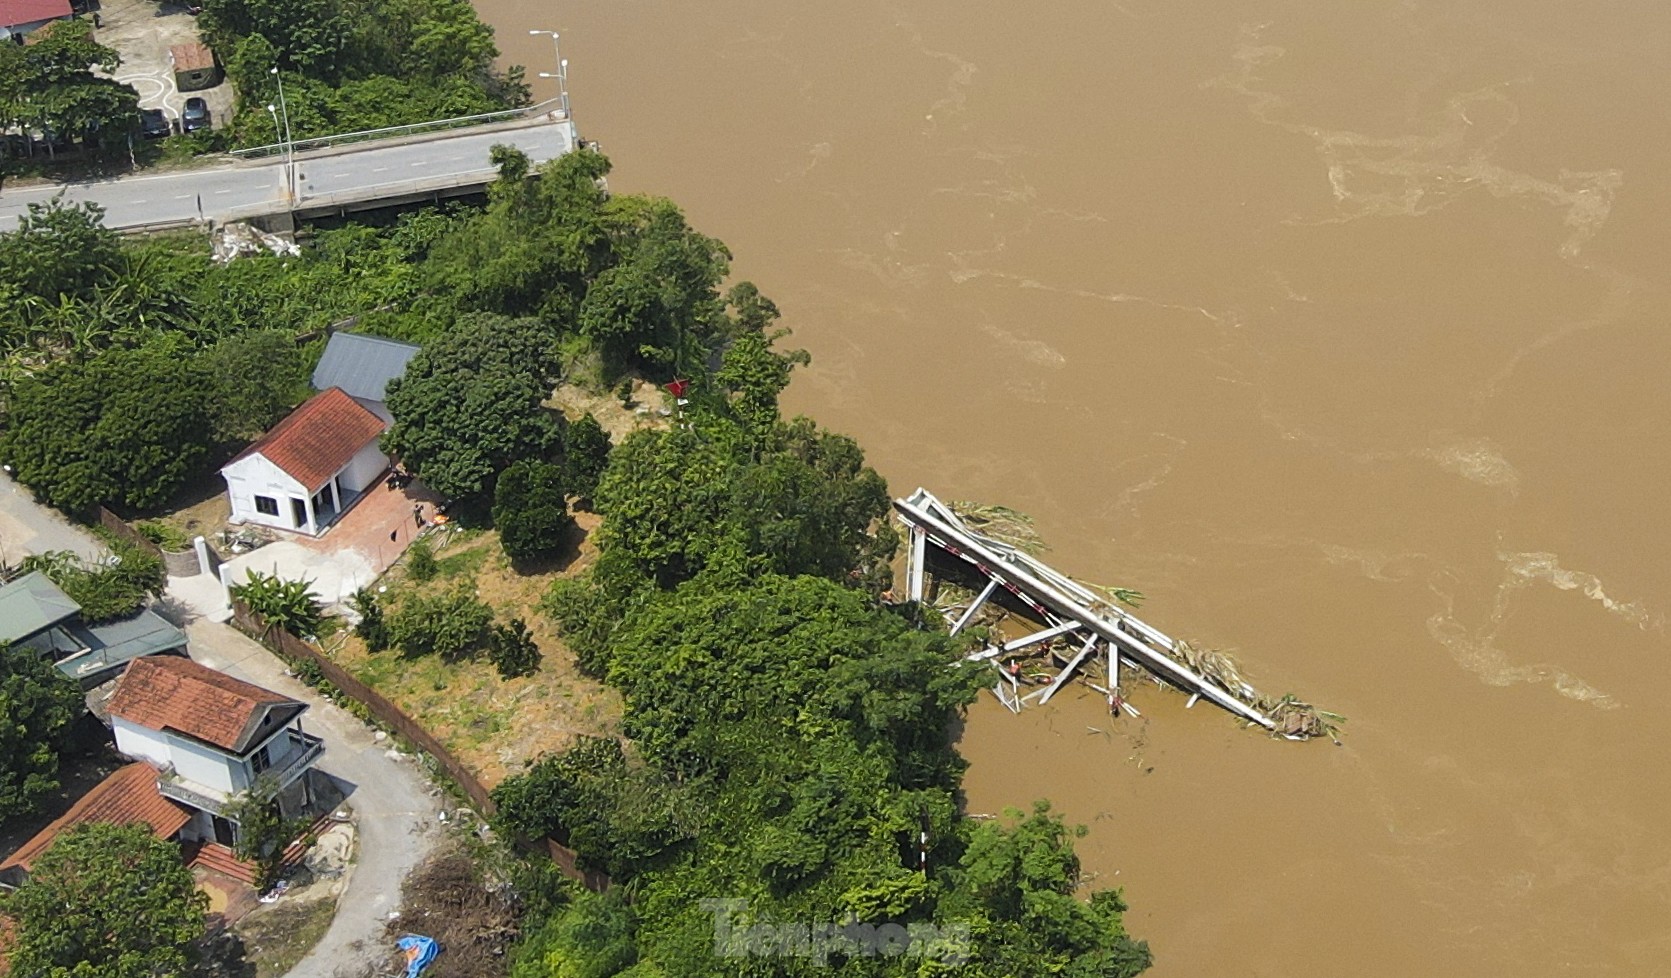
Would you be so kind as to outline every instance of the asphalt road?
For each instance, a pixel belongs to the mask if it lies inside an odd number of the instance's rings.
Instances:
[[[294,165],[299,207],[366,200],[467,184],[493,174],[489,151],[496,144],[515,144],[537,164],[571,151],[576,135],[571,121],[503,124],[365,144],[298,155]],[[38,185],[0,188],[0,231],[11,230],[30,203],[44,202],[62,190],[71,202],[92,201],[106,208],[105,224],[116,229],[203,219],[220,222],[285,211],[287,163],[279,158],[166,173],[144,174],[64,185]]]

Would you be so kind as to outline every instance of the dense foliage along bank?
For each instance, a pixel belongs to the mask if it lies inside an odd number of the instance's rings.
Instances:
[[[556,836],[616,881],[606,897],[565,889],[532,902],[515,976],[801,974],[834,962],[847,974],[1134,975],[1148,964],[1148,948],[1125,935],[1117,893],[1083,894],[1070,830],[1046,808],[979,825],[959,814],[961,764],[949,737],[982,682],[932,615],[882,602],[898,540],[887,524],[888,489],[851,439],[779,415],[778,398],[804,354],[779,350],[778,309],[747,282],[725,290],[730,254],[663,199],[610,196],[600,185],[608,160],[585,151],[558,160],[533,181],[521,156],[500,153],[501,178],[486,209],[412,214],[388,226],[325,231],[301,259],[256,258],[210,267],[193,240],[117,243],[89,209],[43,208],[0,243],[0,286],[36,299],[0,312],[10,383],[0,454],[36,492],[67,510],[101,502],[136,510],[154,506],[298,399],[320,326],[362,312],[361,329],[424,344],[386,400],[395,420],[386,442],[423,480],[460,500],[467,518],[492,518],[511,557],[532,557],[564,536],[567,498],[585,496],[601,516],[595,561],[583,576],[558,583],[543,603],[584,669],[622,691],[625,740],[586,740],[499,787],[503,827],[521,836]],[[559,378],[605,388],[627,376],[691,381],[688,403],[666,428],[639,431],[611,448],[594,423],[566,421],[544,404]],[[435,592],[375,621],[382,641],[421,655],[419,635],[465,635],[460,654],[491,643],[488,612],[471,594]],[[813,935],[848,923],[842,940]]]
[[[228,75],[240,97],[240,110],[232,125],[232,141],[245,146],[278,142],[280,135],[265,107],[278,100],[278,82],[270,73],[276,66],[282,73],[291,134],[296,139],[430,121],[493,111],[525,103],[528,96],[520,67],[501,74],[492,64],[498,55],[491,29],[465,0],[206,0],[200,22],[209,45],[222,54]]]

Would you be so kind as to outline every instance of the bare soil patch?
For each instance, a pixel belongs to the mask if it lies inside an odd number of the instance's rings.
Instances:
[[[362,978],[404,974],[405,962],[395,943],[401,935],[416,934],[433,938],[442,946],[438,958],[424,970],[424,978],[501,978],[509,972],[511,948],[518,936],[518,906],[510,886],[484,879],[480,869],[462,847],[456,844],[440,850],[408,876],[402,888],[401,914],[389,922],[386,935],[389,954],[379,965],[362,973]]]
[[[598,393],[576,384],[562,384],[555,391],[546,405],[559,409],[571,421],[590,412],[616,444],[636,430],[668,427],[669,419],[660,412],[671,408],[670,396],[654,384],[634,378],[632,404],[627,406],[612,392]]]

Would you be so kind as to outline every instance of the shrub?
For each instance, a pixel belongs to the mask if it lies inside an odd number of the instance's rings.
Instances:
[[[389,620],[389,636],[392,643],[411,656],[434,654],[448,660],[470,658],[484,650],[488,642],[493,615],[492,609],[475,597],[466,584],[451,592],[433,595],[420,595],[408,598]]]
[[[488,655],[502,679],[510,679],[530,675],[538,670],[541,660],[541,654],[524,621],[514,617],[507,626],[493,626],[490,637]]]
[[[563,546],[566,532],[571,523],[562,482],[563,472],[559,466],[535,460],[521,460],[511,465],[501,474],[495,490],[492,519],[501,536],[501,544],[506,554],[515,562],[552,555]]]
[[[354,627],[354,633],[363,640],[369,652],[376,653],[387,649],[391,644],[388,626],[381,603],[376,594],[364,588],[355,591],[351,598],[351,604],[360,620]]]
[[[323,606],[306,581],[287,581],[250,569],[245,583],[229,587],[232,596],[262,618],[266,625],[280,627],[298,637],[304,638],[317,633],[324,618]]]
[[[411,544],[407,552],[407,574],[413,581],[426,582],[436,577],[439,568],[432,548],[427,540],[419,539]]]
[[[565,475],[568,488],[579,497],[590,499],[607,464],[611,447],[609,436],[592,414],[586,414],[571,424],[566,431],[565,460]]]
[[[161,558],[126,542],[114,541],[109,544],[109,555],[101,560],[90,563],[71,551],[51,551],[27,557],[20,563],[24,571],[40,571],[80,606],[83,620],[93,625],[132,615],[145,604],[147,596],[160,597],[166,589],[166,572]]]
[[[188,535],[178,527],[160,520],[148,520],[136,523],[135,528],[143,537],[167,551],[173,553],[186,552],[191,546],[191,541]]]

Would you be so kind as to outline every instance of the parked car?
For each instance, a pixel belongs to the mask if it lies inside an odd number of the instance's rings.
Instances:
[[[184,109],[181,116],[182,131],[188,133],[210,128],[211,124],[211,117],[206,101],[200,97],[191,97],[186,100]]]
[[[173,124],[162,109],[146,109],[141,111],[141,131],[144,138],[151,139],[165,138],[173,134]]]

